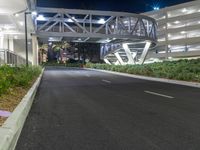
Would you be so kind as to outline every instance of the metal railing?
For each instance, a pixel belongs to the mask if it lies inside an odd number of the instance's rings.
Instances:
[[[16,53],[9,50],[4,49],[0,49],[0,66],[3,65],[7,64],[8,65],[14,66],[18,66],[26,64],[26,62],[24,58],[16,54]]]

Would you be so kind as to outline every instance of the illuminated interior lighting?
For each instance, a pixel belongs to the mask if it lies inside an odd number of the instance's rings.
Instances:
[[[181,31],[181,34],[185,34],[187,32],[185,31]]]
[[[35,11],[34,10],[31,14],[34,16],[37,16],[37,12]]]
[[[105,19],[103,18],[101,18],[101,20],[100,18],[98,22],[104,24],[105,23]]]
[[[38,21],[44,21],[45,19],[46,18],[42,15],[39,15],[37,18]]]
[[[16,35],[15,34],[14,39],[18,39],[18,36]]]
[[[18,23],[22,26],[25,24],[23,23],[25,22],[21,21]]]
[[[180,23],[180,21],[176,21],[173,23],[178,24]]]
[[[19,17],[19,14],[17,13],[13,16],[18,17]]]
[[[187,9],[185,8],[181,11],[183,12],[187,12]]]

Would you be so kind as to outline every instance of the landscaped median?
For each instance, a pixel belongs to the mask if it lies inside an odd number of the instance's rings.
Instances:
[[[139,65],[125,65],[123,66],[119,65],[99,64],[92,64],[90,63],[86,64],[86,67],[89,68],[99,69],[112,71],[125,73],[137,75],[148,76],[152,77],[169,79],[187,81],[196,82],[200,82],[200,59],[195,59],[191,60],[169,61],[149,64]]]
[[[15,148],[16,143],[21,131],[26,118],[31,107],[31,105],[40,82],[42,75],[41,70],[42,72],[42,67],[17,67],[1,66],[0,69],[0,119],[1,123],[0,132],[0,150],[11,150]]]

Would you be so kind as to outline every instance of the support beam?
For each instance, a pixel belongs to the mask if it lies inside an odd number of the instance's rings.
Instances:
[[[110,65],[111,65],[110,61],[108,59],[104,58],[104,62]]]
[[[33,58],[33,62],[32,60],[33,64],[34,65],[38,65],[38,49],[39,49],[38,45],[38,41],[37,36],[33,35],[32,38],[32,48]]]
[[[127,43],[123,43],[123,47],[128,58],[128,64],[135,64],[135,62],[130,50]]]
[[[119,52],[115,52],[114,54],[121,65],[125,65],[125,63],[124,62],[119,54]]]
[[[145,45],[144,49],[140,58],[139,64],[143,64],[145,60],[148,53],[148,51],[151,45],[151,42],[149,41],[147,41]]]

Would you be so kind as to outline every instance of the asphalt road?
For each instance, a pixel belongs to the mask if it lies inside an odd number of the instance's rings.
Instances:
[[[200,150],[200,89],[196,88],[143,80],[94,71],[76,69],[48,68],[45,72],[33,105],[17,145],[16,150]]]

